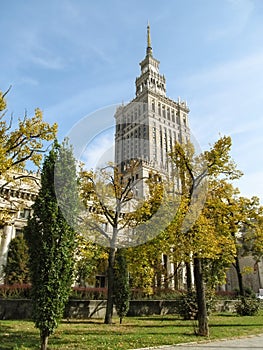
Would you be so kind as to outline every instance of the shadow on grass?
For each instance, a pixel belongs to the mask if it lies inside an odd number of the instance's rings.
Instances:
[[[171,322],[178,321],[184,321],[183,319],[177,316],[170,316],[172,317],[167,316],[163,316],[157,315],[159,316],[151,316],[137,317],[133,317],[135,318],[142,321],[146,320],[153,321],[167,321]],[[132,319],[132,317],[128,317],[125,319]]]
[[[35,333],[30,331],[23,330],[19,331],[16,331],[12,330],[12,327],[4,327],[5,329],[1,326],[0,339],[0,349],[3,350],[11,350],[22,347],[23,346],[29,347],[31,349],[37,349],[36,345],[40,343],[39,337],[40,336]]]
[[[82,324],[84,325],[86,324],[101,325],[99,324],[103,325],[104,323],[102,319],[69,319],[67,320],[65,319],[61,321],[60,324]]]
[[[240,323],[242,324],[227,324],[229,323],[225,324],[221,323],[219,324],[215,324],[211,323],[210,326],[211,327],[229,327],[233,328],[238,327],[254,327],[252,328],[258,327],[262,327],[263,325],[263,323],[258,323],[244,324]]]
[[[230,312],[228,313],[216,313],[215,316],[217,316],[227,318],[232,317],[230,318],[236,317],[236,318],[240,317],[240,316],[234,313],[230,313]]]

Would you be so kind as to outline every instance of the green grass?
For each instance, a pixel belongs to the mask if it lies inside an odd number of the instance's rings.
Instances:
[[[102,320],[97,320],[63,321],[59,326],[55,333],[49,338],[49,349],[70,349],[86,350],[91,349],[95,350],[130,349],[152,346],[173,344],[196,341],[203,341],[205,338],[194,336],[194,330],[197,325],[195,321],[185,321],[180,319],[176,316],[135,317],[124,319],[123,324],[119,326],[117,318],[115,324],[111,325],[104,325]],[[209,321],[210,327],[210,339],[214,339],[236,337],[262,333],[263,319],[263,311],[259,315],[242,317],[231,314],[218,314],[211,316]],[[0,350],[31,350],[39,348],[39,332],[34,326],[33,322],[27,321],[0,321]]]

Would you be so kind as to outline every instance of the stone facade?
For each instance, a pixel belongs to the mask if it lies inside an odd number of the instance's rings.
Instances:
[[[23,227],[27,224],[27,220],[31,213],[31,207],[35,200],[39,189],[39,175],[34,173],[24,172],[25,173],[14,174],[10,177],[16,177],[17,181],[12,181],[6,184],[6,178],[0,179],[0,189],[1,193],[0,198],[0,283],[3,283],[3,267],[6,263],[9,244],[13,238],[22,233]]]
[[[174,101],[166,96],[166,81],[164,76],[159,73],[159,61],[153,57],[150,35],[150,28],[148,25],[147,32],[147,43],[146,56],[140,64],[141,68],[141,74],[136,80],[136,97],[129,103],[118,108],[115,114],[116,125],[115,142],[115,162],[124,174],[129,167],[129,163],[133,160],[139,161],[139,165],[134,176],[135,180],[148,178],[150,172],[154,172],[166,178],[173,175],[170,163],[168,160],[168,153],[172,151],[172,148],[175,142],[184,142],[190,139],[190,132],[188,120],[189,109],[185,101]],[[140,197],[145,195],[145,182],[141,181],[138,186],[136,194]]]

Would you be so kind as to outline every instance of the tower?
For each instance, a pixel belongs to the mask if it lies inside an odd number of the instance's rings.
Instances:
[[[150,173],[155,172],[162,176],[169,177],[171,173],[171,166],[168,160],[168,154],[172,149],[176,141],[181,142],[187,141],[190,137],[190,132],[188,122],[188,117],[189,109],[185,101],[174,101],[166,96],[166,81],[165,76],[160,74],[159,69],[160,62],[154,57],[151,42],[150,26],[148,23],[147,30],[147,42],[145,58],[140,63],[141,71],[140,76],[136,78],[136,97],[129,103],[118,108],[115,114],[116,125],[115,140],[115,162],[123,173],[136,179],[144,179],[149,177]],[[127,170],[132,159],[140,163],[135,174],[127,174]],[[137,190],[139,196],[145,195],[145,184],[142,180]]]

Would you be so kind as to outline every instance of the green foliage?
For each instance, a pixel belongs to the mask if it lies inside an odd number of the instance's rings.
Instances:
[[[245,298],[243,297],[242,299],[235,304],[235,308],[238,315],[243,316],[253,316],[257,314],[259,310],[260,304],[260,300],[255,298],[253,299]]]
[[[55,144],[53,148],[45,159],[41,179],[41,188],[37,198],[33,206],[34,214],[29,220],[27,228],[25,230],[25,237],[28,243],[29,248],[33,306],[33,317],[36,327],[40,329],[40,332],[43,349],[45,349],[47,337],[54,332],[62,316],[65,304],[68,299],[71,289],[74,261],[74,254],[76,243],[74,230],[72,228],[64,218],[62,211],[57,202],[54,183],[54,176],[55,164],[57,168],[56,179],[60,184],[60,191],[63,191],[63,199],[68,212],[71,210],[72,219],[77,216],[76,210],[77,206],[77,199],[76,176],[75,163],[72,152],[65,143],[61,146]]]
[[[177,301],[178,299],[178,305],[177,310],[179,315],[185,319],[185,320],[196,319],[198,318],[198,313],[197,296],[195,292],[191,291],[192,292],[184,293],[178,296]],[[206,304],[208,315],[213,310],[214,306],[214,300],[213,295],[206,295]],[[207,293],[205,294],[209,294],[211,293]]]
[[[129,309],[129,303],[130,293],[128,273],[127,266],[126,258],[123,249],[119,249],[116,254],[114,273],[114,301],[117,313],[120,319],[120,323],[122,323],[122,320],[126,315]]]
[[[190,293],[185,293],[178,297],[178,303],[177,310],[178,314],[186,320],[195,319],[197,319],[198,308],[197,305],[196,294],[192,292],[188,292]]]
[[[9,285],[18,284],[26,284],[30,282],[29,269],[29,260],[28,249],[26,241],[21,234],[13,239],[10,243],[7,258],[7,262],[4,268],[4,278],[5,284],[11,284]]]

